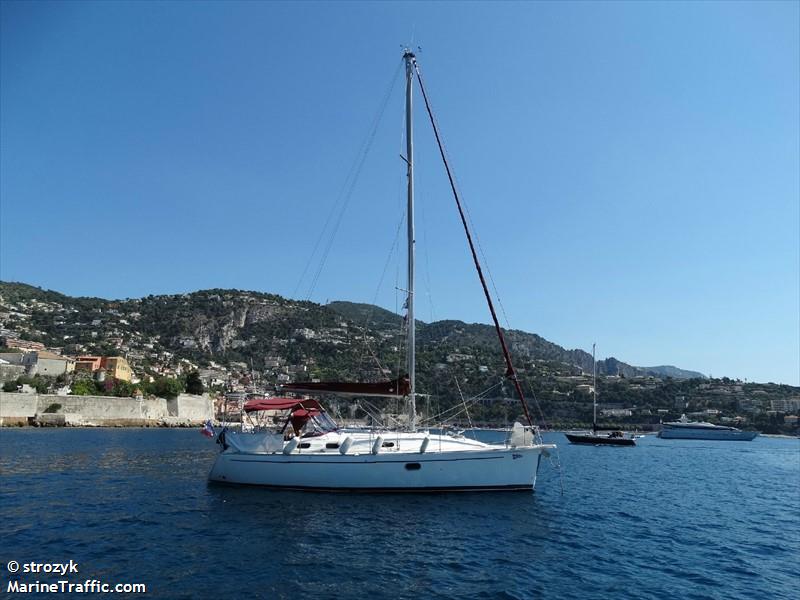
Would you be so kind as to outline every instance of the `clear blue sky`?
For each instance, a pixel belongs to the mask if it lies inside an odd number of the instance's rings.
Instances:
[[[401,45],[413,39],[458,178],[511,326],[537,333],[568,348],[598,346],[598,353],[639,365],[672,364],[714,375],[800,384],[800,51],[798,2],[478,3],[390,3],[2,2],[0,114],[0,276],[72,294],[119,298],[219,287],[260,290],[304,298],[318,261],[301,277],[400,61]],[[397,82],[311,300],[346,299],[395,307],[399,262],[392,259],[381,289],[377,287],[399,223],[403,187],[401,86]],[[417,120],[419,317],[488,322],[488,316],[422,112]]]

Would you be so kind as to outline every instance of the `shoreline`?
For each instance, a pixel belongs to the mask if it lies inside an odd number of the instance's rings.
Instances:
[[[58,423],[41,421],[35,422],[21,422],[21,418],[11,422],[7,418],[0,418],[0,429],[77,429],[183,429],[202,428],[206,420],[177,420],[173,421],[157,420],[123,419],[110,419],[103,423],[90,423],[64,422]],[[800,435],[763,433],[759,432],[759,437],[800,440]],[[479,431],[508,432],[509,430],[501,426],[495,427],[472,428],[471,431]],[[546,429],[541,433],[550,433],[565,434],[574,430],[570,429]],[[648,432],[635,432],[643,436],[656,436],[657,432],[650,431]],[[232,424],[224,425],[219,421],[213,420],[213,426],[221,428]]]
[[[5,429],[88,429],[111,428],[118,429],[122,428],[137,429],[173,429],[202,427],[206,421],[178,421],[174,422],[139,420],[109,420],[103,423],[84,422],[80,423],[75,422],[57,423],[40,421],[23,423],[19,421],[5,422],[0,422],[0,430]],[[9,421],[10,419],[4,417],[1,421]]]
[[[214,417],[213,403],[209,395],[180,394],[173,398],[138,398],[99,396],[83,396],[0,392],[0,427],[71,427],[75,426],[100,427],[190,427],[201,425]]]

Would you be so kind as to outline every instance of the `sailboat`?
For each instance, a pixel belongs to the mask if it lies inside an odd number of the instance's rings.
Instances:
[[[596,374],[595,343],[592,347],[593,371],[592,389],[593,395],[593,423],[591,432],[570,432],[565,434],[568,440],[574,444],[599,445],[636,446],[635,438],[618,430],[602,432],[598,430],[597,421],[597,407]]]
[[[415,54],[407,48],[403,55],[405,66],[405,109],[407,188],[408,285],[406,305],[407,351],[406,373],[394,380],[376,383],[322,382],[287,384],[280,391],[287,397],[254,399],[245,404],[244,412],[270,415],[272,421],[281,416],[282,427],[275,431],[256,431],[249,434],[224,430],[217,439],[222,448],[208,476],[212,482],[286,489],[348,492],[406,492],[516,490],[534,490],[540,459],[556,446],[545,444],[533,423],[483,276],[467,222],[431,109]],[[417,428],[414,293],[414,158],[412,110],[415,79],[419,86],[451,186],[474,262],[484,291],[506,364],[506,377],[513,383],[528,424],[515,423],[505,444],[491,445],[457,435],[424,431]],[[405,398],[408,408],[408,429],[404,431],[355,431],[340,429],[318,400],[307,396],[329,394],[356,397],[373,396]]]

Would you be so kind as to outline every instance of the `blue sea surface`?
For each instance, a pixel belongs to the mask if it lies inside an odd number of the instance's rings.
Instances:
[[[9,580],[54,582],[65,576],[8,574],[7,562],[78,562],[80,573],[66,580],[146,583],[146,597],[167,598],[563,598],[744,598],[796,599],[800,595],[800,440],[759,437],[753,443],[642,439],[636,448],[573,446],[559,433],[545,436],[558,444],[562,478],[553,463],[543,460],[535,493],[520,492],[410,495],[365,495],[286,492],[208,485],[206,478],[219,447],[193,430],[109,429],[0,429],[0,594],[6,594]]]

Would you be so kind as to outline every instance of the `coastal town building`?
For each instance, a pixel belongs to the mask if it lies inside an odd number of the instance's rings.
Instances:
[[[317,335],[315,331],[309,328],[299,328],[294,331],[293,334],[295,336],[308,339],[314,339]]]
[[[199,376],[204,386],[208,387],[224,385],[227,381],[227,375],[224,371],[217,369],[201,369],[199,372]]]
[[[601,416],[618,417],[628,417],[632,416],[632,410],[623,408],[612,408],[608,409],[601,409]]]
[[[75,368],[75,372],[86,372],[93,373],[102,367],[102,356],[79,356],[76,361]]]
[[[448,363],[461,362],[467,361],[474,360],[474,356],[470,354],[458,353],[451,353],[447,355],[446,360]]]
[[[771,409],[777,411],[785,413],[792,413],[800,411],[800,397],[795,398],[790,398],[772,399],[770,402]]]
[[[6,352],[0,353],[0,358],[6,365],[19,367],[11,371],[18,372],[20,367],[28,375],[40,375],[57,376],[63,374],[72,372],[74,370],[75,362],[72,358],[67,357],[51,352],[43,350],[23,352]]]
[[[285,360],[279,357],[269,356],[264,359],[264,364],[266,368],[276,368],[280,366],[285,363]]]
[[[21,352],[0,352],[0,360],[3,360],[7,364],[21,366],[25,366],[24,361],[25,353]]]
[[[25,373],[25,367],[20,364],[12,364],[8,361],[0,358],[0,383],[3,383],[14,380]]]
[[[105,371],[105,377],[110,377],[120,380],[130,382],[133,377],[132,369],[125,358],[121,357],[79,356],[75,364],[75,370],[81,372],[96,373],[101,370]]]
[[[126,359],[122,357],[105,357],[103,360],[103,368],[105,368],[107,377],[112,377],[119,380],[130,382],[132,378],[132,370]]]
[[[9,336],[2,336],[0,339],[0,345],[9,348],[16,348],[24,350],[45,350],[45,345],[38,342],[29,341]]]
[[[56,354],[52,352],[42,350],[38,351],[29,352],[24,355],[23,362],[29,375],[40,374],[38,375],[56,376],[72,372],[74,369],[75,363],[74,359]]]

